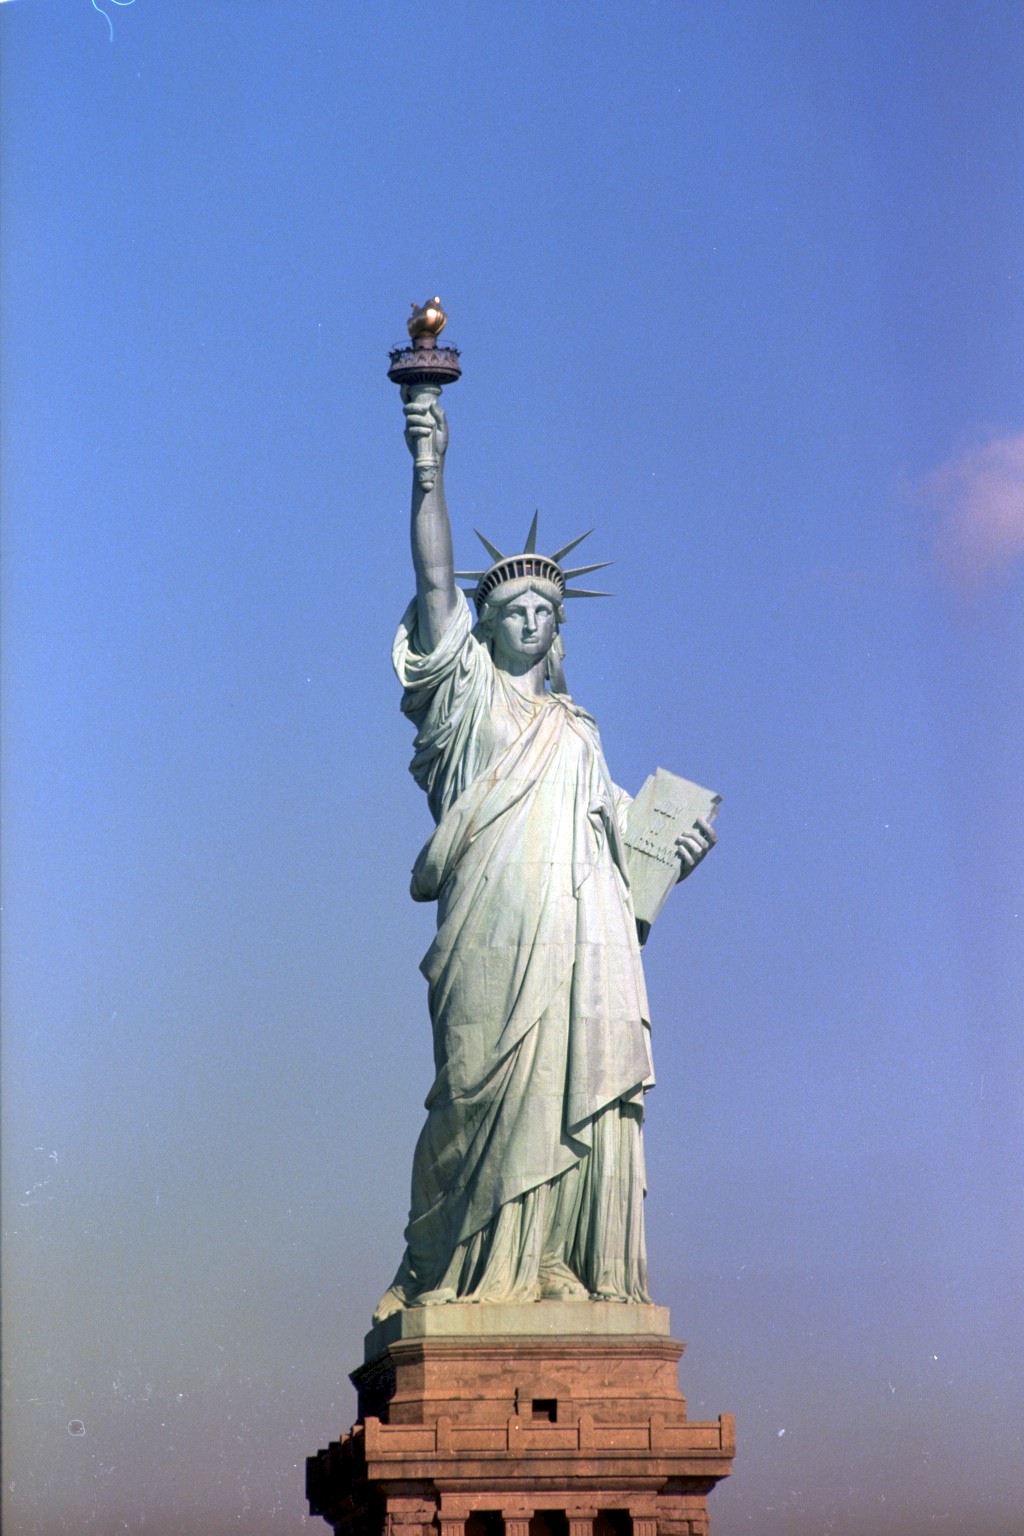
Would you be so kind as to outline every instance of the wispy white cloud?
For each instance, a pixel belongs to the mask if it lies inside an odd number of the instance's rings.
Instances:
[[[1024,558],[1024,431],[991,439],[960,451],[943,462],[919,484],[917,499],[933,515],[933,555],[944,578],[959,591],[970,593],[1005,580],[1016,563]]]

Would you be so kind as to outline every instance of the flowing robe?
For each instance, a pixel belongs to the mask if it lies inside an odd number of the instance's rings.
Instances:
[[[393,1289],[401,1305],[425,1298],[524,1299],[557,1292],[559,1277],[594,1294],[647,1300],[642,1213],[644,1174],[640,1129],[643,1093],[653,1082],[647,1002],[619,819],[629,801],[608,776],[595,721],[565,694],[528,698],[494,664],[463,600],[438,646],[428,654],[419,649],[415,602],[405,613],[392,654],[404,690],[402,709],[418,728],[411,771],[427,796],[437,826],[413,868],[412,895],[438,904],[437,936],[420,966],[428,982],[436,1074],[414,1160],[408,1246]]]

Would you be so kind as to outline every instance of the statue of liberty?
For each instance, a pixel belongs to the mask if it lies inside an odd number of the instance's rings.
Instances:
[[[411,771],[426,795],[436,826],[413,867],[412,896],[438,905],[437,935],[424,959],[436,1070],[413,1163],[411,1208],[403,1260],[375,1315],[378,1321],[404,1307],[445,1303],[561,1299],[649,1302],[644,1229],[643,1099],[653,1082],[649,1014],[623,834],[630,797],[609,776],[595,720],[568,695],[562,670],[564,601],[576,594],[566,582],[600,567],[562,568],[579,539],[548,557],[536,552],[536,517],[522,553],[508,558],[484,539],[492,564],[484,572],[455,572],[444,486],[447,425],[437,395],[403,389],[407,445],[432,472],[413,474],[411,536],[416,592],[394,638],[393,662],[404,691],[401,708],[417,729]],[[716,840],[706,820],[678,839],[679,879],[690,873]],[[474,612],[455,578],[472,576]]]

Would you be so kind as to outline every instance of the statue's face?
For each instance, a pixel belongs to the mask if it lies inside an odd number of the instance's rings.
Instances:
[[[536,661],[546,656],[557,633],[557,620],[554,606],[549,599],[532,591],[527,591],[500,607],[493,629],[492,650],[496,661],[500,663],[503,659],[521,666],[523,660]]]

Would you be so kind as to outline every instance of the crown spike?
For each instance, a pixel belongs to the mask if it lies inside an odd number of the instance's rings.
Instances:
[[[506,557],[500,550],[477,530],[474,531],[489,554],[495,562],[503,561]]]
[[[482,612],[492,592],[507,582],[533,578],[550,584],[562,598],[608,597],[614,595],[609,592],[567,587],[568,581],[605,568],[615,562],[601,561],[564,571],[559,562],[594,531],[588,530],[550,556],[538,554],[536,549],[539,518],[539,511],[535,511],[523,551],[507,557],[477,529],[476,533],[494,564],[484,572],[458,571],[454,573],[457,579],[476,582],[477,586],[466,594],[474,598],[478,612]]]
[[[592,528],[554,553],[551,557],[554,561],[559,562],[589,536],[594,530]]]

